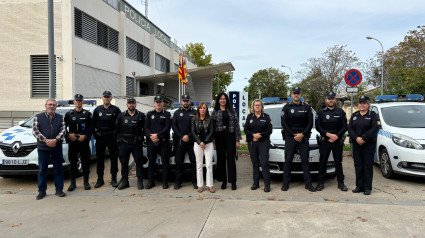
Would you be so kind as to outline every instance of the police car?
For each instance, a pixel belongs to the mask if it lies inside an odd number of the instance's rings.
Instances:
[[[32,131],[34,116],[26,121],[21,121],[18,126],[11,127],[0,134],[0,176],[6,177],[9,176],[23,175],[38,174],[39,169],[38,164],[37,142],[35,137],[33,136]],[[70,110],[75,108],[73,105],[73,100],[67,100],[63,101],[58,101],[58,106],[56,110],[56,113],[63,115]],[[68,145],[63,141],[63,163],[64,169],[69,169],[70,165],[68,158]],[[93,112],[96,106],[96,100],[85,100],[83,108],[92,112]],[[95,158],[95,141],[92,136],[90,145],[91,149],[92,159]],[[78,171],[81,176],[82,173],[82,166],[79,158],[78,163]],[[53,172],[53,166],[51,162],[49,162],[48,169],[49,173]],[[43,111],[39,113],[45,113]]]
[[[423,103],[424,97],[421,95],[382,95],[375,98],[376,103],[371,105],[370,109],[376,113],[379,117],[381,125],[377,137],[377,145],[374,159],[380,166],[382,174],[385,178],[392,178],[396,174],[401,174],[425,177],[425,103]]]
[[[285,155],[284,151],[285,147],[285,142],[282,137],[281,114],[283,106],[287,103],[292,102],[292,97],[285,98],[273,97],[271,98],[263,98],[264,110],[271,118],[273,125],[273,131],[270,137],[269,164],[271,174],[283,174]],[[319,168],[319,160],[320,156],[319,151],[319,147],[315,136],[319,134],[315,128],[314,123],[313,125],[312,133],[309,139],[309,145],[310,149],[309,158],[311,174],[318,174]],[[299,153],[295,153],[293,160],[292,169],[292,174],[303,174],[301,160]],[[327,174],[335,174],[335,169],[333,157],[331,152],[327,165]],[[312,108],[314,114],[313,119],[315,118],[315,112]],[[305,101],[302,97],[301,101]]]

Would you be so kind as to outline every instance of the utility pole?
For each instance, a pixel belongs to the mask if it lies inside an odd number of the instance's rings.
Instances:
[[[145,7],[145,16],[148,20],[148,0],[141,0],[142,6],[144,3]]]
[[[53,0],[48,0],[48,49],[49,53],[48,57],[49,69],[49,98],[53,98],[54,99],[56,97],[55,92],[55,65],[54,44],[54,11]]]

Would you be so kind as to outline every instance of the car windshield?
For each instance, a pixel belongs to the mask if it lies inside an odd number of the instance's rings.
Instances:
[[[386,107],[381,109],[382,113],[382,119],[390,126],[404,128],[425,128],[425,104],[423,105],[406,105],[400,106]]]
[[[32,117],[25,122],[26,123],[21,124],[22,127],[26,127],[31,128],[33,125],[34,120],[34,116],[32,116]],[[69,108],[65,109],[66,108],[59,108],[61,109],[57,109],[56,112],[57,113],[63,116],[70,110]],[[44,112],[43,110],[42,112]]]
[[[273,129],[282,129],[281,122],[281,116],[282,108],[265,108],[264,111],[266,113],[269,115],[272,121],[273,127]],[[315,112],[313,109],[313,119],[315,118]],[[315,128],[315,126],[314,119],[313,122],[313,128]]]

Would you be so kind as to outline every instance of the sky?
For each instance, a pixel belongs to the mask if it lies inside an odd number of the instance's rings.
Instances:
[[[407,34],[409,30],[413,30],[420,25],[425,25],[425,1],[421,0],[269,0],[224,0],[220,1],[204,0],[148,0],[148,19],[173,39],[177,39],[177,44],[181,47],[189,43],[203,43],[207,53],[212,54],[213,63],[231,62],[235,68],[233,81],[227,90],[239,90],[248,85],[248,80],[256,71],[271,67],[279,69],[290,76],[292,71],[292,81],[297,83],[296,73],[309,58],[319,57],[329,47],[336,45],[346,45],[363,63],[382,50],[380,44],[374,40],[367,40],[366,36],[374,37],[382,43],[385,51],[397,45]],[[126,0],[144,15],[145,9],[140,0]]]

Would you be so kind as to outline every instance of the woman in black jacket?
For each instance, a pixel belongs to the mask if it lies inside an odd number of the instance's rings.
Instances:
[[[196,143],[194,143],[194,151],[196,159],[197,176],[197,180],[198,192],[203,192],[203,158],[205,154],[206,172],[206,185],[208,186],[211,193],[215,192],[213,185],[213,177],[212,164],[214,148],[212,141],[213,141],[213,134],[214,128],[212,119],[210,118],[207,105],[201,101],[197,108],[196,117],[192,117],[191,126],[192,135]]]

